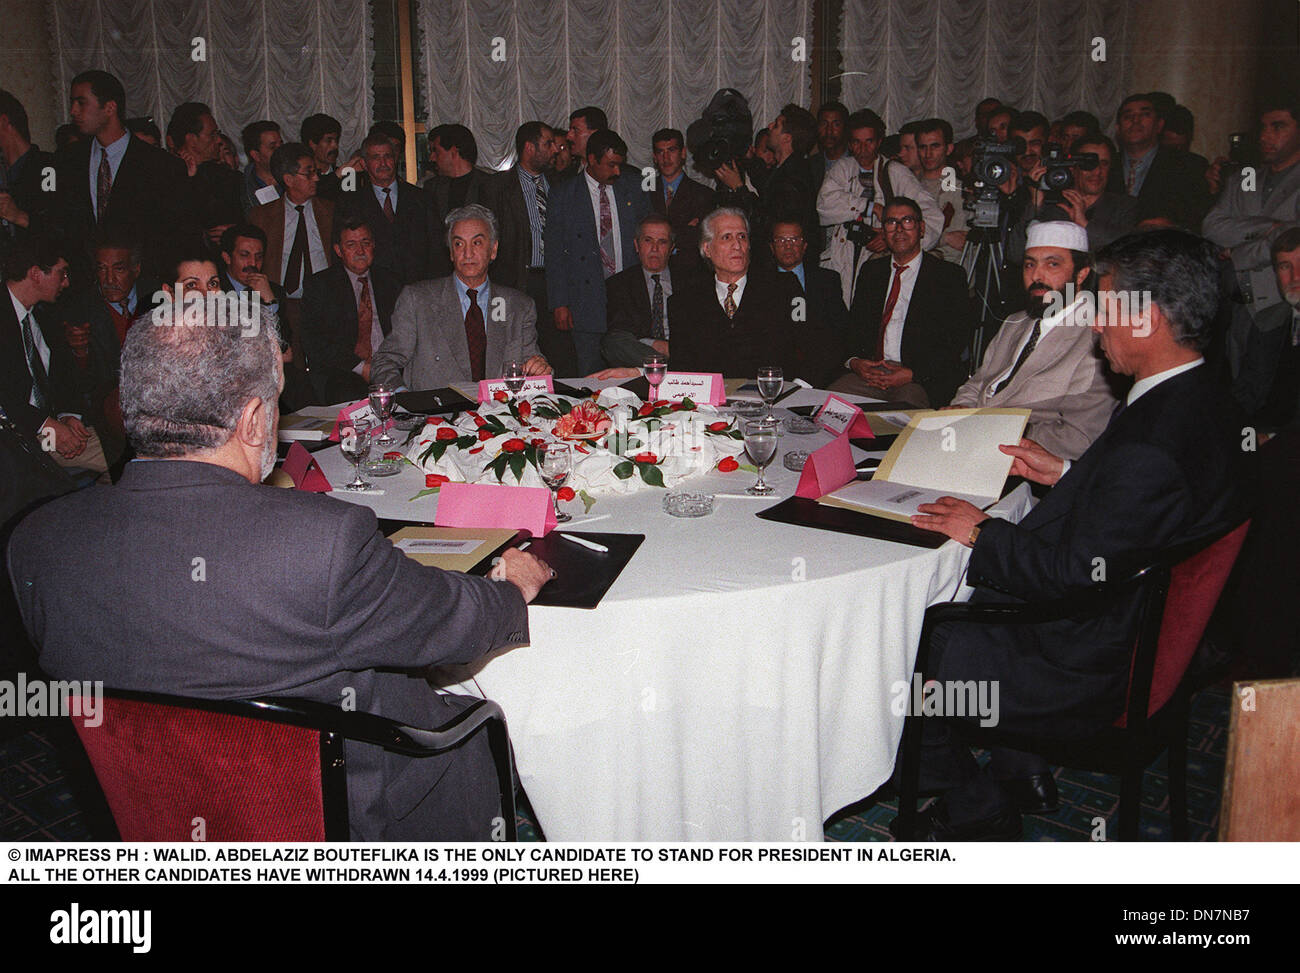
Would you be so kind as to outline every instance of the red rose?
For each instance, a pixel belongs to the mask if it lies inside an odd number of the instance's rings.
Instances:
[[[538,448],[545,446],[546,442],[544,439],[538,438],[533,438],[530,443],[533,447]]]
[[[482,445],[468,450],[468,454],[475,454],[481,452],[483,449]]]
[[[478,431],[478,438],[480,442],[488,440],[492,438],[496,435],[492,430],[484,428]]]
[[[436,441],[446,441],[458,439],[458,434],[456,430],[449,426],[445,426],[438,429],[436,433]]]
[[[508,401],[508,396],[506,390],[498,390],[493,395],[493,399],[497,402],[504,402]]]
[[[638,417],[644,417],[652,414],[655,408],[654,403],[647,402],[638,409]]]
[[[653,404],[656,408],[668,406],[674,404],[667,400],[655,400]]]
[[[635,455],[633,458],[636,463],[643,463],[654,464],[658,462],[658,458],[653,452],[643,452]]]
[[[383,459],[387,461],[399,461],[404,458],[402,453],[395,451],[383,453]]]
[[[576,496],[575,492],[571,487],[565,486],[560,489],[557,493],[558,500],[565,502],[573,500]]]
[[[504,441],[501,448],[503,452],[516,453],[524,451],[527,445],[522,439],[515,438]]]
[[[717,469],[721,472],[731,472],[739,469],[739,462],[733,457],[724,457],[717,465]]]
[[[531,414],[531,403],[526,400],[523,401],[518,404],[518,411],[521,418],[527,419]]]
[[[575,445],[576,451],[584,455],[590,454],[586,448],[581,445]]]
[[[486,421],[475,412],[469,412],[468,415],[470,415],[476,426],[480,428],[486,425]]]
[[[708,424],[707,428],[708,430],[714,432],[719,432],[727,430],[730,425],[730,421],[719,421]]]
[[[426,474],[425,481],[426,488],[431,488],[438,487],[450,481],[448,476],[438,474]]]
[[[442,423],[444,421],[439,417],[428,417],[426,420],[426,425],[431,425],[436,426]]]
[[[540,432],[541,430],[539,427],[529,426],[528,429],[529,432]]]

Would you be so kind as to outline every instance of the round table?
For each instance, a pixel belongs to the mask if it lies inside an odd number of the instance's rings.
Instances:
[[[535,607],[529,610],[531,644],[492,655],[469,668],[443,671],[447,685],[493,698],[505,708],[521,780],[549,840],[821,840],[826,817],[875,791],[890,775],[902,730],[904,706],[925,608],[960,596],[969,549],[951,541],[934,550],[765,521],[754,514],[793,493],[799,475],[783,469],[779,457],[792,448],[812,449],[829,441],[828,433],[797,436],[786,432],[767,476],[778,494],[765,500],[720,497],[711,517],[678,520],[662,512],[662,488],[598,500],[587,516],[578,500],[566,505],[577,532],[593,517],[591,531],[645,533],[646,540],[595,610]],[[423,487],[422,474],[410,467],[376,483],[383,496],[333,491],[331,497],[372,507],[380,517],[432,522],[437,494],[411,501]],[[752,472],[714,473],[690,482],[709,492],[739,494],[754,481]],[[333,447],[314,454],[335,486],[350,479],[350,466]],[[1021,485],[990,511],[1018,521],[1032,501]],[[826,395],[808,389],[785,404],[820,403]]]

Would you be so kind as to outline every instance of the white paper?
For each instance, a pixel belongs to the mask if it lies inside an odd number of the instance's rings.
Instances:
[[[709,404],[713,398],[713,377],[709,375],[693,375],[668,371],[665,374],[656,394],[656,398],[660,400],[676,401],[689,396],[696,404]]]
[[[934,502],[940,497],[949,496],[964,500],[982,508],[992,504],[998,497],[959,493],[949,490],[928,489],[905,484],[872,479],[868,481],[855,481],[833,492],[828,496],[868,511],[910,516],[917,513],[920,505]]]
[[[407,554],[470,555],[484,542],[482,538],[455,539],[421,538],[407,537],[396,542],[395,546]]]
[[[960,412],[935,412],[914,416],[915,423],[888,473],[888,480],[895,484],[906,484],[917,488],[942,491],[942,495],[961,497],[965,495],[994,498],[999,496],[1014,459],[997,448],[1001,444],[1017,444],[1022,435],[1026,419],[1024,414],[1000,414]]]
[[[265,186],[255,191],[255,199],[261,204],[266,204],[274,201],[279,198],[279,194],[278,189],[274,186]]]

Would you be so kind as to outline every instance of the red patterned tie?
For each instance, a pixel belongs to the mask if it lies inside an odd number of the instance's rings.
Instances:
[[[361,284],[361,289],[358,305],[358,328],[357,341],[353,352],[360,361],[368,361],[372,356],[373,352],[371,336],[373,325],[373,305],[368,284],[368,276],[362,276],[358,278]]]
[[[601,185],[600,190],[599,210],[600,216],[599,236],[600,240],[600,254],[605,278],[610,276],[616,272],[616,262],[612,232],[612,214],[607,186]]]
[[[477,382],[485,379],[485,364],[486,346],[485,323],[482,311],[477,302],[477,290],[468,288],[466,292],[470,302],[465,319],[465,324],[471,369],[472,380]]]
[[[100,224],[104,223],[107,213],[112,184],[112,177],[110,164],[105,150],[101,146],[100,151],[101,159],[97,175],[96,198],[96,221]]]
[[[894,264],[895,273],[891,289],[888,295],[881,321],[875,359],[884,361],[885,334],[900,293],[902,272],[906,269],[906,265],[901,265]]]
[[[383,189],[384,195],[384,200],[383,211],[386,218],[390,224],[394,222],[395,218],[395,212],[392,204],[391,191],[391,187],[386,187]]]

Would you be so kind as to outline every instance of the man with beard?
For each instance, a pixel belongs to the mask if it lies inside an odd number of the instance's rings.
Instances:
[[[1071,460],[1081,455],[1106,427],[1116,403],[1089,327],[1091,319],[1081,314],[1091,296],[1078,292],[1090,275],[1087,230],[1070,221],[1055,221],[1030,224],[1023,266],[1023,280],[1030,303],[1027,309],[1007,317],[988,347],[981,368],[957,390],[950,407],[989,407],[1028,408],[1032,411],[1025,435],[1056,455]]]
[[[817,114],[817,141],[818,151],[811,161],[812,173],[815,189],[819,191],[826,173],[834,163],[844,156],[848,149],[848,108],[838,101],[832,101],[821,104]]]

